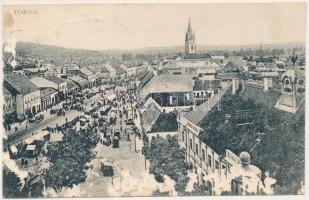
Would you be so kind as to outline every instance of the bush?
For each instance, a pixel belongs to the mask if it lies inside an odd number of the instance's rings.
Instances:
[[[155,174],[154,176],[156,181],[160,183],[163,183],[165,179],[164,178],[161,174]]]

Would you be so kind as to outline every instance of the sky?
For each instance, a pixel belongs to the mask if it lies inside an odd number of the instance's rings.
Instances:
[[[76,48],[97,50],[112,49],[133,49],[147,47],[164,47],[184,45],[185,33],[187,28],[190,15],[192,27],[195,32],[197,45],[242,45],[263,43],[268,44],[292,42],[304,42],[306,34],[306,7],[304,3],[257,3],[211,4],[153,4],[127,5],[123,4],[73,5],[45,5],[33,6],[29,5],[17,6],[5,6],[3,11],[4,15],[4,42],[12,40],[62,46],[68,48]]]

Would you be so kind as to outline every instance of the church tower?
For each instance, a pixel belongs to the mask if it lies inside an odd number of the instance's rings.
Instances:
[[[192,30],[191,24],[190,17],[189,18],[188,29],[186,33],[185,42],[185,53],[188,54],[195,54],[196,52],[195,35],[195,34]]]

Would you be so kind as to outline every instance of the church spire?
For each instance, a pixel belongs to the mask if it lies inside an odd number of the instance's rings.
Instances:
[[[189,16],[188,28],[186,33],[185,42],[185,50],[186,54],[192,54],[196,53],[195,36],[195,32],[192,31],[191,21],[191,17]]]
[[[187,32],[191,35],[192,35],[192,31],[191,22],[190,14],[189,16],[188,28]]]

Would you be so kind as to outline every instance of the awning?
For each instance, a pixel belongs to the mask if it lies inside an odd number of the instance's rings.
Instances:
[[[27,146],[26,150],[29,151],[27,150],[34,151],[36,147],[36,146],[37,145],[27,145]]]
[[[87,120],[84,118],[80,118],[81,123],[82,122],[86,122]]]
[[[13,146],[10,146],[10,148],[12,152],[13,153],[17,153],[18,151],[17,147],[15,145],[11,145]]]
[[[45,130],[43,131],[42,131],[25,140],[26,145],[27,144],[31,144],[34,140],[42,140],[45,138],[43,137],[49,134],[49,131]]]
[[[114,100],[117,96],[116,95],[115,93],[110,93],[112,94],[106,95],[106,99],[110,101]]]

